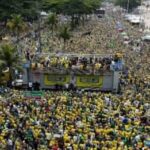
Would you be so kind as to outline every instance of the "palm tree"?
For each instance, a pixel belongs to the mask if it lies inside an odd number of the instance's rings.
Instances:
[[[47,23],[52,31],[52,36],[54,31],[54,30],[57,26],[58,22],[58,19],[57,14],[53,13],[49,14],[49,15],[47,19]]]
[[[27,24],[24,22],[22,17],[20,16],[22,15],[17,15],[15,14],[10,16],[13,17],[9,20],[8,21],[6,25],[8,28],[9,29],[12,31],[15,36],[16,36],[17,40],[16,42],[18,43],[19,41],[19,35],[20,33],[25,31],[27,28]]]
[[[6,45],[2,45],[0,48],[0,58],[2,66],[1,64],[2,67],[3,65],[3,69],[8,68],[9,68],[10,72],[10,79],[11,81],[13,77],[13,73],[15,69],[21,70],[21,63],[20,59],[17,54],[17,50],[16,47],[12,46],[13,45],[4,44]]]
[[[4,64],[5,64],[3,60],[0,60],[0,81],[2,76],[3,71],[2,71],[4,68]],[[0,82],[1,84],[1,80]]]
[[[60,39],[61,38],[62,38],[64,43],[64,50],[66,46],[66,42],[71,38],[70,30],[68,26],[64,25],[61,29],[58,35]]]

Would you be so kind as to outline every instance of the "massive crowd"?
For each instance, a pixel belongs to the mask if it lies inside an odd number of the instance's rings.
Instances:
[[[128,149],[141,149],[148,150],[150,147],[150,126],[148,110],[150,106],[148,102],[149,92],[140,93],[138,94],[127,91],[124,95],[118,96],[110,94],[99,93],[83,92],[85,93],[77,92],[46,92],[44,96],[40,99],[33,98],[29,99],[23,97],[23,92],[19,93],[18,91],[12,91],[11,100],[10,98],[0,101],[0,109],[1,113],[0,120],[0,143],[1,149],[13,149],[14,147],[19,150],[28,149],[41,149],[45,150],[48,149],[57,150],[57,148],[71,150],[83,150],[87,149],[94,150],[102,149],[103,150],[112,149],[116,150],[117,149],[123,150]]]
[[[133,27],[123,20],[120,15],[113,17],[110,15],[100,20],[93,20],[83,27],[79,27],[73,34],[74,35],[70,40],[65,48],[65,52],[90,53],[102,53],[113,54],[120,51],[123,54],[126,67],[121,78],[121,88],[122,93],[119,95],[109,93],[85,92],[78,91],[74,92],[45,92],[45,95],[39,99],[37,98],[28,98],[24,97],[23,91],[18,91],[12,90],[8,95],[8,93],[0,97],[0,149],[9,149],[24,150],[28,149],[49,150],[56,150],[60,149],[73,150],[126,150],[146,150],[150,149],[150,105],[149,101],[150,93],[150,69],[149,64],[150,60],[149,53],[150,48],[149,43],[145,43],[139,40],[142,34],[138,27]],[[54,50],[57,52],[62,52],[63,44],[57,37],[48,35],[47,28],[42,31],[43,50],[46,52],[51,52]],[[31,56],[35,53],[38,43],[34,41],[31,37],[27,38],[22,41],[22,51]],[[122,31],[120,31],[120,25],[118,25],[118,19],[121,24],[121,28],[126,32],[125,36],[128,36],[130,42],[124,42]],[[81,35],[87,31],[91,31],[90,35],[83,36]]]

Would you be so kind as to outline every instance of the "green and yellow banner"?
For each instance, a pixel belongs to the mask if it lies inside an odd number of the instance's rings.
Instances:
[[[53,86],[57,84],[58,85],[64,85],[70,83],[70,79],[71,79],[70,75],[62,75],[50,74],[46,74],[48,75],[44,75],[44,84],[47,86]]]
[[[77,87],[88,88],[98,88],[102,87],[103,81],[103,77],[99,75],[79,75],[78,77],[77,75],[76,84]]]

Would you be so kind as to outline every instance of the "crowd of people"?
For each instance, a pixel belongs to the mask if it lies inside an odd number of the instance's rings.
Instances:
[[[71,52],[83,54],[88,53],[114,54],[118,52],[122,53],[125,61],[125,68],[121,76],[121,89],[122,93],[120,95],[108,93],[75,91],[69,92],[65,91],[49,92],[45,92],[44,96],[37,98],[29,98],[25,97],[23,91],[10,90],[9,92],[0,97],[0,149],[9,149],[24,150],[28,149],[47,150],[109,150],[109,149],[116,150],[146,150],[150,149],[150,105],[149,101],[150,93],[150,69],[149,65],[150,59],[149,55],[150,45],[140,40],[139,40],[142,34],[138,26],[132,26],[127,22],[123,18],[120,14],[107,14],[107,12],[105,17],[100,19],[95,18],[87,23],[84,27],[80,26],[73,33],[73,35],[66,46],[64,51],[62,51],[63,45],[62,41],[58,39],[55,35],[51,36],[47,29],[41,30],[41,34],[42,48],[44,52]],[[34,34],[20,41],[20,48],[25,54],[27,60],[33,59],[39,45],[39,44],[33,37],[37,38]],[[43,63],[44,67],[49,67],[50,64],[57,65],[58,61],[51,59],[50,60],[45,57]],[[124,30],[128,38],[129,42],[124,42],[123,34],[121,34]],[[118,19],[121,24],[123,31],[118,28]],[[68,60],[64,61],[63,65],[68,64]],[[98,63],[102,64],[98,59]],[[88,30],[88,34],[83,34],[87,32]]]
[[[117,95],[103,93],[79,92],[81,91],[73,92],[46,92],[44,96],[40,99],[34,98],[29,99],[24,97],[22,92],[12,91],[11,98],[4,99],[0,101],[0,110],[1,114],[0,119],[0,145],[1,149],[12,149],[15,147],[16,150],[31,149],[35,149],[44,150],[49,149],[56,150],[60,149],[73,150],[83,150],[87,149],[94,150],[102,149],[103,150],[114,149],[114,150],[118,149],[122,150],[129,149],[139,149],[148,150],[150,147],[150,123],[148,111],[150,106],[148,100],[149,96],[147,92],[136,94],[130,91],[128,91],[122,95],[115,96]]]
[[[122,54],[118,53],[113,56],[106,56],[108,57],[97,55],[82,55],[76,54],[68,56],[64,54],[62,56],[58,56],[54,55],[55,56],[42,56],[37,62],[37,58],[36,60],[30,60],[32,63],[32,69],[44,69],[57,68],[67,70],[71,71],[70,70],[70,69],[74,71],[77,70],[88,70],[89,72],[94,71],[102,71],[107,70],[105,71],[114,70],[122,70],[123,66],[123,61]]]

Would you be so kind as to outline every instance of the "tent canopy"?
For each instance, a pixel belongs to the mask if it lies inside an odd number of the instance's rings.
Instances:
[[[146,40],[150,41],[150,34],[148,34],[144,36],[143,35],[142,40]]]

